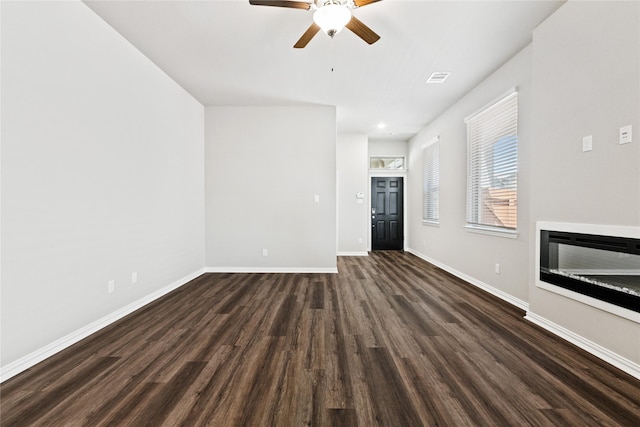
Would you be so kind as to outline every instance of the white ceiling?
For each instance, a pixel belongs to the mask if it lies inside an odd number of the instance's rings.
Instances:
[[[178,1],[138,1],[84,0],[93,10],[204,105],[226,106],[337,105],[338,132],[365,132],[373,139],[407,140],[530,42],[533,29],[560,6],[564,1],[548,0],[520,1],[417,1],[385,0],[355,10],[354,15],[382,37],[377,43],[370,46],[346,29],[332,39],[320,31],[304,49],[293,49],[293,45],[312,22],[312,12],[298,9],[258,6],[251,6],[248,0]],[[438,71],[452,72],[444,84],[424,84],[430,74]],[[377,128],[379,121],[388,124],[384,131]]]

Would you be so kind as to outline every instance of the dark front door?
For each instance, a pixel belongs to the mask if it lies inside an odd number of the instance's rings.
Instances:
[[[371,214],[372,236],[372,250],[403,250],[403,178],[399,177],[372,177],[372,184]]]

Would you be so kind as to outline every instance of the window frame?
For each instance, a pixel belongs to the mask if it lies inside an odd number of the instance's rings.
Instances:
[[[423,201],[422,224],[434,226],[439,226],[440,222],[439,208],[440,180],[440,141],[439,135],[423,144],[421,148],[422,152],[423,180]],[[435,215],[428,215],[429,211],[433,212],[435,207]],[[434,192],[435,194],[435,204],[434,201]]]
[[[369,170],[373,172],[384,172],[382,171],[390,172],[407,171],[406,165],[407,161],[406,156],[402,155],[369,155]],[[401,168],[381,167],[376,168],[372,167],[372,163],[373,159],[383,161],[387,160],[390,161],[400,161],[401,159],[402,166]]]
[[[503,237],[517,238],[518,234],[518,142],[518,89],[514,87],[477,111],[470,115],[464,120],[467,126],[467,195],[466,218],[465,228],[467,231]],[[486,189],[499,189],[508,194],[504,196],[505,200],[497,201],[494,206],[503,205],[506,200],[513,208],[504,214],[503,220],[514,221],[514,227],[503,226],[495,224],[490,224],[482,219],[482,211],[483,201],[481,193],[482,185],[488,181],[493,182],[500,181],[499,187],[493,188],[492,185]],[[496,154],[503,154],[503,158],[507,158],[506,162],[500,162],[500,168],[509,172],[508,179],[503,183],[504,178],[499,177],[494,170]],[[492,173],[487,172],[487,163],[491,164]],[[490,129],[491,137],[485,137]]]

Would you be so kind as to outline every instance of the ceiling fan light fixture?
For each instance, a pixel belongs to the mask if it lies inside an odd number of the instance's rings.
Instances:
[[[331,37],[333,37],[343,29],[352,18],[351,11],[343,5],[334,3],[330,3],[317,9],[314,13],[313,18],[314,22],[327,34]]]

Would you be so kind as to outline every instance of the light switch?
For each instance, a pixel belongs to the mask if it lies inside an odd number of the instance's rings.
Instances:
[[[628,125],[628,126],[621,127],[619,131],[619,144],[626,144],[632,142],[632,125]]]
[[[582,148],[583,152],[592,151],[592,135],[588,135],[588,136],[583,137],[582,146]]]

